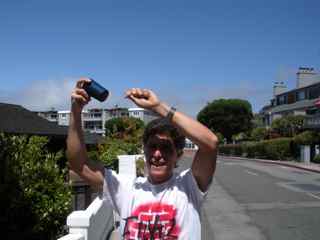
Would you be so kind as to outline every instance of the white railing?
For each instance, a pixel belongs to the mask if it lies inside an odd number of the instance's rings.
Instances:
[[[97,197],[89,206],[86,210],[79,211],[75,211],[70,214],[67,219],[67,225],[69,228],[69,234],[62,237],[57,240],[105,240],[107,236],[111,233],[114,225],[113,211],[111,206],[107,202],[102,200],[101,198]]]
[[[107,201],[103,201],[101,198],[97,197],[88,207],[86,210],[80,211],[75,211],[70,214],[67,219],[67,225],[69,229],[69,234],[62,237],[57,240],[105,240],[109,235],[113,229],[114,225],[113,208]],[[136,160],[144,155],[118,155],[119,163],[119,173],[126,176],[127,178],[134,179],[136,176]]]

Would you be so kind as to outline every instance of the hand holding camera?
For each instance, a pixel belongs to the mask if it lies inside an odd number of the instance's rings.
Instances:
[[[83,108],[86,104],[88,104],[92,97],[102,102],[106,100],[109,94],[108,90],[103,87],[95,81],[93,79],[87,78],[82,78],[76,82],[76,87],[74,90],[71,95],[72,107],[75,110],[81,112]]]

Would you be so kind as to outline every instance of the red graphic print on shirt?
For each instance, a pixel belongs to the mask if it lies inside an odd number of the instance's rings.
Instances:
[[[164,204],[159,202],[155,203],[149,203],[143,204],[134,209],[130,217],[123,219],[126,221],[123,236],[124,239],[128,240],[135,239],[139,239],[143,240],[147,239],[154,240],[173,240],[178,238],[180,232],[180,228],[176,222],[176,210],[173,205]]]

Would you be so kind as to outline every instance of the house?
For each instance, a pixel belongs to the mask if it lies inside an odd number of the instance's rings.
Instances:
[[[57,125],[54,121],[49,121],[38,115],[38,114],[28,110],[25,108],[19,105],[4,103],[0,103],[0,132],[19,135],[31,135],[46,136],[52,140],[50,141],[61,142],[59,143],[64,146],[68,131],[68,126],[61,126]],[[84,136],[85,143],[88,145],[93,145],[98,143],[102,141],[101,137],[95,134],[91,134],[85,131]]]
[[[134,108],[130,108],[128,109],[129,115],[129,117],[132,117],[137,118],[141,120],[146,124],[147,124],[151,121],[159,117],[159,115],[151,111],[147,110],[143,108],[140,108],[136,107]]]
[[[300,67],[296,75],[296,88],[291,90],[287,90],[286,85],[282,82],[275,82],[273,88],[273,98],[270,103],[270,104],[263,107],[260,112],[262,116],[263,120],[265,126],[271,126],[272,121],[283,116],[288,115],[301,115],[306,116],[306,127],[310,126],[316,127],[320,126],[319,106],[320,100],[320,74],[316,72],[313,68]]]
[[[98,108],[84,109],[82,112],[82,126],[83,130],[88,132],[97,134],[104,137],[105,131],[105,127],[104,125],[106,121],[112,118],[122,117],[129,116],[128,108],[121,108],[117,106],[114,108],[108,109]],[[59,111],[52,109],[48,111],[42,111],[34,112],[39,116],[60,126],[68,126],[70,119],[70,110],[63,110]]]

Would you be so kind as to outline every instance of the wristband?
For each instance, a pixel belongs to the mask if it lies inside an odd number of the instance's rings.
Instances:
[[[173,107],[172,106],[166,116],[166,118],[170,121],[172,121],[173,116],[177,109]]]

